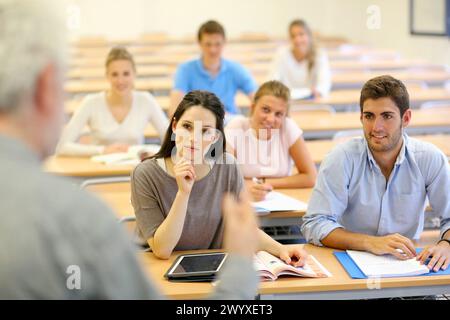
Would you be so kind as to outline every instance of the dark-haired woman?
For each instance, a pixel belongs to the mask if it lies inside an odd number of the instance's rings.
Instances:
[[[214,94],[204,91],[192,91],[186,95],[177,107],[159,152],[136,167],[132,174],[131,185],[132,192],[131,197],[136,216],[139,235],[143,241],[149,245],[156,256],[162,259],[168,259],[174,250],[216,249],[222,247],[223,225],[221,210],[224,193],[232,193],[238,198],[244,187],[243,178],[233,157],[224,152],[226,144],[223,125],[224,107],[220,101]],[[307,255],[299,245],[284,246],[277,242],[260,230],[258,249],[267,251],[287,262],[302,266]]]

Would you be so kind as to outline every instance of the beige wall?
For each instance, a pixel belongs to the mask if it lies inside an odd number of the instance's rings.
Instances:
[[[70,0],[70,2],[80,8],[80,23],[73,31],[73,35],[105,35],[112,38],[133,37],[144,31],[164,31],[174,36],[181,36],[195,33],[199,25],[206,20],[212,18],[217,19],[225,25],[228,35],[233,36],[245,31],[267,32],[272,35],[284,35],[288,23],[291,19],[299,17],[307,19],[313,28],[325,34],[345,36],[353,42],[366,44],[381,48],[391,48],[397,50],[405,57],[426,59],[430,61],[446,64],[450,67],[450,43],[448,38],[410,36],[409,31],[409,0],[319,0],[313,1],[299,0],[131,0]],[[366,22],[373,16],[366,11],[372,4],[379,7],[381,15],[380,29],[369,29]],[[435,1],[443,0],[429,0],[430,6]],[[73,19],[73,10],[69,14]]]

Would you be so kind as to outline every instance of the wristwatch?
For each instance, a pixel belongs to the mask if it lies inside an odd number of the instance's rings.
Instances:
[[[438,241],[437,244],[439,244],[441,242],[447,242],[450,246],[450,240],[446,239],[442,239]]]

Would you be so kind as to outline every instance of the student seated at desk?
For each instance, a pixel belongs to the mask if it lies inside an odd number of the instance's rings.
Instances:
[[[57,148],[57,155],[86,156],[119,152],[126,152],[131,145],[139,145],[144,143],[144,131],[150,120],[162,139],[167,128],[168,122],[167,118],[155,99],[150,93],[133,90],[136,70],[132,55],[125,48],[115,47],[109,52],[106,62],[106,74],[110,87],[108,91],[89,95],[85,98],[70,120],[65,129]],[[79,140],[86,126],[90,129],[88,143],[81,143]]]
[[[306,239],[316,245],[344,249],[367,251],[378,255],[391,254],[400,259],[416,257],[423,263],[432,255],[428,267],[433,270],[446,269],[450,262],[450,169],[446,156],[434,145],[409,137],[404,133],[404,129],[410,122],[412,113],[409,107],[409,95],[403,83],[389,76],[381,76],[369,80],[362,89],[360,99],[361,116],[364,138],[355,138],[339,145],[328,155],[321,165],[316,185],[308,205],[307,213],[303,218],[302,232]],[[418,240],[423,230],[426,201],[427,196],[433,210],[441,216],[441,239],[437,243],[426,248],[417,256],[413,240]]]
[[[0,231],[0,299],[161,299],[162,295],[153,282],[149,281],[136,256],[135,248],[109,208],[94,197],[74,186],[72,182],[41,172],[40,162],[55,151],[56,137],[60,133],[64,119],[62,76],[67,59],[65,55],[66,37],[63,4],[58,11],[58,2],[47,0],[23,0],[5,1],[0,2],[0,61],[9,67],[0,71],[0,199],[1,218]],[[224,221],[225,227],[224,242],[225,248],[230,254],[220,276],[220,281],[211,298],[224,299],[253,299],[257,291],[258,277],[253,266],[253,256],[257,246],[257,237],[255,217],[248,202],[238,204],[226,197],[224,208]],[[30,56],[30,48],[35,49]]]
[[[221,204],[225,193],[230,193],[237,198],[244,189],[243,179],[233,156],[224,152],[226,141],[223,128],[224,108],[219,99],[212,93],[204,91],[192,91],[185,96],[176,110],[159,152],[136,167],[131,176],[131,198],[137,221],[138,233],[143,242],[149,245],[156,256],[163,259],[168,259],[174,250],[213,249],[222,247],[223,239],[223,224],[221,212]],[[303,264],[307,255],[299,246],[284,246],[274,240],[262,231],[258,230],[258,250],[265,250],[289,263]]]
[[[316,169],[302,136],[302,131],[293,120],[288,117],[290,94],[289,89],[279,81],[270,81],[263,84],[256,93],[251,109],[249,118],[243,117],[236,117],[226,126],[227,144],[228,151],[235,156],[243,174],[248,188],[255,201],[263,200],[268,192],[275,188],[302,188],[313,187],[316,179]],[[291,175],[294,162],[299,173]]]
[[[323,97],[329,94],[331,86],[331,74],[328,59],[325,52],[317,49],[313,37],[311,30],[305,21],[301,20],[293,20],[289,26],[290,46],[283,47],[278,50],[272,62],[268,78],[280,81],[290,88],[293,93],[293,99],[302,98],[307,98],[300,92],[306,89],[311,91],[312,97]],[[299,91],[301,96],[297,97],[296,91]]]
[[[246,69],[239,63],[223,58],[222,55],[226,40],[224,27],[217,22],[212,20],[202,24],[198,31],[198,41],[201,52],[201,57],[181,64],[176,71],[173,89],[171,93],[171,106],[169,115],[173,115],[177,106],[187,92],[194,90],[204,90],[212,92],[218,96],[225,106],[226,114],[231,116],[240,112],[235,103],[235,97],[238,90],[244,92],[251,100],[256,89],[256,83],[247,69]]]

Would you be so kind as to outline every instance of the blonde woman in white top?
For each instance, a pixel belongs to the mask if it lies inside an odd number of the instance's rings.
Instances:
[[[155,99],[149,92],[134,91],[134,82],[136,71],[132,55],[125,48],[117,47],[111,50],[106,61],[106,76],[110,85],[109,90],[87,96],[72,117],[65,129],[60,140],[57,150],[57,155],[86,156],[119,152],[126,152],[131,145],[144,144],[144,129],[150,121],[162,138],[167,128],[168,122],[167,118]],[[79,140],[86,126],[89,130],[89,143],[80,143]]]
[[[292,92],[292,98],[296,98],[295,92],[299,92],[299,89],[307,89],[311,90],[311,95],[313,98],[327,96],[331,88],[331,75],[328,58],[325,52],[316,48],[313,38],[311,30],[304,20],[294,20],[289,26],[290,46],[280,48],[277,52],[270,69],[269,75],[269,79],[281,81],[284,84],[289,87]]]

